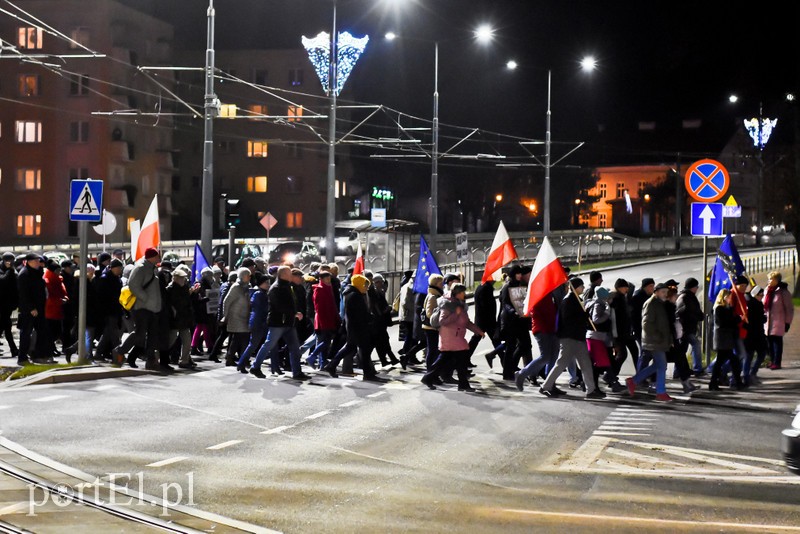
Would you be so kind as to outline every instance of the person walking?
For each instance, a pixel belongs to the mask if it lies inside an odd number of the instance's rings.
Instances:
[[[562,390],[556,387],[556,381],[569,365],[576,361],[581,370],[586,387],[586,399],[603,399],[606,395],[595,386],[592,364],[587,347],[586,336],[587,329],[592,328],[589,318],[579,298],[585,288],[582,279],[575,277],[568,281],[572,289],[559,304],[559,310],[557,332],[560,348],[556,362],[539,391],[543,395],[547,397],[554,397],[567,394]]]
[[[655,283],[654,278],[643,278],[640,288],[635,291],[630,299],[631,319],[635,340],[641,345],[642,337],[642,313],[645,302],[651,297],[654,292]],[[638,362],[635,362],[638,367]]]
[[[3,334],[9,347],[11,357],[18,358],[19,350],[14,340],[12,328],[12,314],[18,308],[19,300],[17,282],[17,271],[14,266],[15,257],[13,253],[9,252],[4,252],[0,262],[0,334]]]
[[[403,347],[399,350],[401,367],[405,370],[410,363],[419,363],[414,355],[425,347],[424,339],[418,337],[417,330],[415,327],[415,308],[416,294],[414,290],[415,273],[412,272],[407,281],[401,288],[399,294],[399,306],[398,315],[400,335],[403,342]]]
[[[212,268],[205,267],[201,270],[199,284],[199,289],[192,292],[192,308],[195,321],[195,325],[191,341],[191,355],[203,356],[202,343],[205,342],[206,348],[209,354],[213,351],[214,339],[212,334],[212,330],[214,319],[213,315],[208,313],[208,304],[209,300],[208,293],[217,287]],[[213,356],[212,360],[217,358]]]
[[[309,358],[311,364],[318,363],[318,368],[323,369],[329,362],[332,343],[340,327],[341,319],[338,313],[332,283],[331,285],[332,275],[329,271],[319,271],[319,282],[312,289],[312,299],[315,312],[314,317],[314,327],[316,335],[316,345]]]
[[[385,278],[379,274],[375,274],[368,291],[370,310],[372,317],[371,323],[373,339],[372,343],[374,346],[382,366],[395,365],[400,363],[393,352],[391,347],[388,329],[392,324],[391,308],[386,297]]]
[[[758,372],[763,363],[768,352],[767,347],[767,338],[765,332],[765,326],[767,320],[763,303],[764,289],[757,285],[751,290],[750,297],[747,301],[748,312],[747,336],[745,340],[745,347],[747,354],[745,364],[748,368],[743,369],[744,378],[743,379],[745,386],[759,383]]]
[[[680,291],[676,304],[676,315],[682,329],[682,336],[680,342],[680,353],[686,355],[687,349],[691,349],[692,359],[692,371],[697,376],[704,374],[701,345],[698,336],[698,324],[702,322],[704,317],[702,309],[696,295],[699,289],[699,280],[689,276],[684,283],[684,289]]]
[[[435,389],[434,380],[446,369],[455,368],[458,376],[458,391],[472,392],[476,390],[470,386],[468,365],[469,359],[469,344],[465,338],[466,330],[471,331],[482,338],[486,334],[469,319],[466,304],[466,287],[458,283],[452,286],[448,296],[442,296],[437,303],[439,311],[439,354],[436,360],[420,381],[431,389]]]
[[[739,336],[739,327],[741,319],[734,307],[737,303],[731,290],[724,289],[719,292],[714,305],[713,347],[717,354],[716,363],[713,367],[711,379],[708,388],[713,391],[720,389],[720,379],[723,367],[726,362],[730,364],[734,384],[737,389],[743,389],[739,357],[734,354]]]
[[[38,254],[28,253],[25,257],[25,264],[19,272],[17,279],[17,286],[19,301],[18,325],[20,342],[17,361],[18,365],[24,365],[32,361],[37,363],[49,361],[53,358],[46,352],[50,346],[45,314],[47,295],[45,282],[43,278],[42,259]],[[29,356],[33,332],[36,332],[36,343],[33,353]]]
[[[222,353],[222,346],[229,336],[224,318],[224,301],[229,291],[236,283],[238,273],[234,271],[228,274],[227,281],[221,284],[216,317],[217,322],[216,329],[216,339],[209,358],[212,361],[218,360],[219,355]],[[226,362],[227,365],[233,365],[232,361],[230,364]]]
[[[65,315],[64,310],[64,306],[68,299],[67,292],[60,274],[62,268],[57,262],[50,260],[47,264],[43,276],[47,292],[47,296],[45,308],[45,316],[49,333],[50,333],[49,356],[56,356],[61,354],[56,347],[55,343],[58,338],[61,342],[62,346],[62,351],[71,344],[68,341],[68,333],[64,332],[63,324]]]
[[[370,329],[370,315],[366,298],[369,282],[365,276],[358,274],[352,276],[350,285],[345,289],[343,296],[347,339],[346,343],[331,360],[324,369],[332,377],[337,378],[337,366],[342,362],[342,374],[352,374],[353,358],[357,351],[360,353],[364,381],[384,381],[378,378],[371,357],[372,348]]]
[[[672,398],[666,393],[666,380],[667,360],[666,353],[670,348],[672,343],[669,317],[665,304],[669,289],[665,284],[661,283],[654,287],[654,292],[645,303],[642,309],[642,322],[641,333],[642,353],[641,358],[652,363],[642,368],[633,376],[626,379],[626,385],[631,396],[635,395],[636,387],[655,372],[656,376],[656,400],[660,402],[671,402]]]
[[[252,294],[250,300],[250,309],[249,326],[250,332],[249,343],[241,355],[237,363],[237,369],[245,375],[248,371],[251,356],[259,350],[266,338],[268,329],[267,324],[267,320],[269,308],[269,300],[268,291],[271,285],[271,279],[268,275],[257,272],[254,276],[255,278],[255,290]]]
[[[485,282],[476,288],[474,295],[475,315],[475,323],[479,329],[489,337],[493,346],[493,350],[486,354],[485,358],[490,368],[493,368],[493,363],[495,356],[499,356],[502,362],[504,355],[504,344],[501,338],[498,326],[498,320],[497,300],[494,294],[494,280],[490,279]],[[469,343],[472,346],[474,342]]]
[[[144,257],[137,261],[129,277],[128,286],[136,300],[131,311],[134,323],[133,331],[122,344],[112,349],[112,359],[117,366],[121,365],[127,353],[135,346],[144,349],[146,362],[145,368],[149,370],[160,370],[168,371],[163,364],[159,366],[156,362],[156,352],[159,347],[159,327],[157,314],[162,311],[162,294],[159,284],[156,266],[160,259],[160,254],[156,248],[147,248]]]
[[[236,282],[231,284],[229,288],[223,304],[224,312],[224,320],[229,337],[229,341],[226,353],[226,366],[236,365],[238,355],[239,362],[249,342],[251,333],[249,324],[250,314],[250,302],[251,298],[250,287],[251,271],[246,267],[240,267],[237,272]],[[241,371],[241,364],[236,368]]]
[[[421,314],[421,327],[426,340],[426,370],[430,368],[438,357],[439,336],[438,329],[431,325],[430,319],[436,307],[439,298],[443,297],[443,289],[444,279],[442,275],[436,274],[430,274],[428,281],[428,292],[424,299]]]
[[[297,321],[301,321],[304,316],[301,310],[305,303],[297,300],[294,293],[292,268],[284,265],[277,269],[277,279],[268,290],[269,308],[267,319],[268,333],[264,343],[258,352],[249,373],[258,378],[266,378],[261,369],[261,365],[269,355],[271,363],[271,369],[274,374],[282,374],[279,364],[278,349],[278,342],[283,338],[289,352],[289,360],[292,372],[292,378],[296,380],[306,380],[311,377],[302,372],[300,346],[296,325]],[[242,370],[241,364],[237,369]]]
[[[537,343],[540,354],[538,358],[534,359],[520,371],[515,372],[515,387],[520,391],[524,390],[525,380],[532,379],[533,385],[537,385],[536,377],[544,368],[548,371],[552,369],[558,357],[559,351],[559,340],[557,334],[557,326],[558,306],[555,300],[555,292],[552,292],[534,305],[531,311],[532,327],[533,336]]]
[[[195,293],[199,292],[199,283],[190,288],[187,273],[182,269],[176,269],[172,274],[172,281],[167,288],[167,309],[170,315],[169,319],[170,335],[171,342],[177,339],[181,341],[181,352],[178,367],[184,369],[192,369],[198,366],[191,359],[191,333],[193,325],[193,313],[192,298]]]
[[[782,274],[774,270],[768,274],[769,282],[763,302],[767,320],[765,327],[771,359],[770,369],[775,370],[782,368],[783,338],[788,331],[792,323],[794,310],[791,295],[788,290],[788,285],[782,281]]]
[[[604,380],[611,388],[613,393],[620,393],[627,389],[619,383],[619,373],[629,353],[634,366],[637,364],[639,356],[639,347],[637,343],[632,322],[629,300],[630,285],[626,280],[619,278],[615,282],[610,305],[613,315],[613,348],[611,366],[610,370],[605,373]]]
[[[121,260],[114,258],[104,272],[95,278],[93,283],[97,297],[97,305],[100,339],[95,350],[94,360],[99,361],[110,357],[112,349],[120,344],[121,334],[121,324],[123,309],[119,302],[122,286],[121,275],[124,267]],[[129,364],[132,363],[132,367],[136,367],[135,359],[131,360],[129,356]]]

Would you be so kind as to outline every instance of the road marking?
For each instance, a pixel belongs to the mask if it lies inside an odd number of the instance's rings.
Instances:
[[[94,388],[91,388],[92,391],[104,391],[116,388],[119,386],[115,385],[102,385]]]
[[[670,525],[675,527],[708,529],[710,527],[723,529],[742,530],[751,532],[768,531],[779,531],[800,532],[800,526],[789,526],[769,524],[758,524],[736,523],[713,521],[696,521],[647,518],[628,516],[619,516],[562,512],[550,512],[531,510],[509,509],[500,509],[498,511],[513,514],[541,516],[555,518],[563,518],[596,521],[610,522],[614,524],[623,523],[651,524],[656,525]]]
[[[281,426],[261,432],[261,434],[277,434],[294,427],[294,425],[290,425],[288,426]]]
[[[571,467],[578,471],[582,471],[588,469],[596,460],[608,446],[611,442],[613,438],[593,437],[588,440],[580,447],[568,459],[571,463]]]
[[[592,434],[600,436],[650,436],[650,434],[643,433],[625,432],[611,431],[597,430]]]
[[[147,467],[160,467],[180,462],[187,459],[188,457],[179,456],[168,459],[152,463],[145,466]]]
[[[387,389],[402,390],[409,390],[414,388],[417,386],[400,381],[394,380],[384,384],[383,388]]]
[[[380,391],[367,395],[365,396],[369,398],[374,398],[379,397],[386,394],[386,391]]]
[[[4,405],[6,406],[0,406],[0,410],[4,409],[8,409],[12,407],[10,406]]]
[[[311,420],[323,417],[331,413],[330,410],[323,410],[325,411],[318,412],[308,416],[304,418],[307,420]]]
[[[68,398],[68,396],[66,395],[51,395],[53,396],[48,396],[35,399],[32,399],[32,402],[49,402],[62,399]]]
[[[339,407],[351,407],[359,404],[364,402],[364,401],[360,399],[350,401],[340,404]]]
[[[16,514],[23,511],[28,510],[32,507],[30,502],[18,502],[20,503],[13,504],[0,509],[0,517],[8,515]]]
[[[649,431],[653,429],[648,426],[619,425],[607,424],[602,424],[597,430],[611,430],[613,431],[624,430],[635,431],[633,430],[644,431]]]
[[[213,446],[207,447],[207,450],[218,450],[232,446],[244,442],[241,440],[229,440],[231,441],[224,442]]]

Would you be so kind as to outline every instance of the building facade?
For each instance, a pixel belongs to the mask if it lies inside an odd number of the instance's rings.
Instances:
[[[0,243],[18,245],[77,241],[77,225],[69,221],[69,181],[78,178],[100,179],[105,181],[104,208],[116,217],[117,229],[108,239],[115,242],[129,239],[128,221],[143,217],[155,193],[159,193],[163,238],[170,238],[171,185],[174,169],[172,118],[168,115],[140,116],[136,110],[167,111],[173,107],[166,90],[172,86],[172,74],[164,70],[157,83],[136,69],[140,65],[169,65],[172,59],[172,26],[111,0],[31,0],[24,3],[25,10],[57,30],[60,35],[38,26],[23,16],[18,19],[0,15],[0,35],[5,43],[0,66],[0,95],[4,102],[0,109],[0,192],[5,209],[0,210]],[[93,51],[106,57],[93,57]],[[101,239],[92,232],[90,238]]]

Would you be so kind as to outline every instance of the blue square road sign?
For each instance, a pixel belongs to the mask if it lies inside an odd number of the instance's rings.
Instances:
[[[723,204],[719,203],[691,203],[691,235],[697,236],[719,237],[723,236]]]
[[[70,186],[70,194],[69,217],[70,221],[101,222],[102,218],[102,214],[103,180],[72,180]]]

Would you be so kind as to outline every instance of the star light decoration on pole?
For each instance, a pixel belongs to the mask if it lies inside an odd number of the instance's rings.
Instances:
[[[336,76],[334,90],[335,95],[339,95],[346,81],[366,47],[369,40],[369,35],[357,39],[348,32],[339,32],[337,36],[336,51]],[[313,38],[302,37],[302,43],[319,78],[326,95],[330,95],[330,86],[331,44],[330,33],[322,32]]]
[[[768,142],[769,139],[773,130],[777,124],[777,119],[761,118],[760,123],[758,118],[744,119],[744,125],[753,141],[755,146],[762,150]]]

